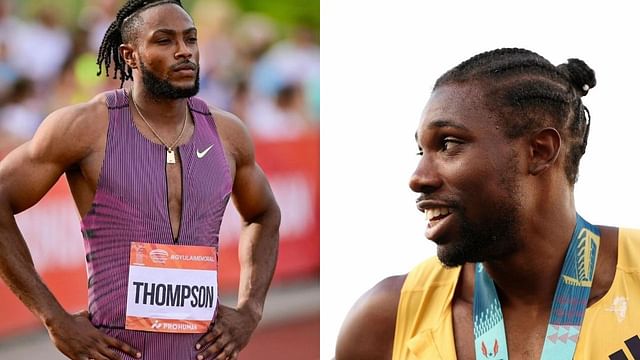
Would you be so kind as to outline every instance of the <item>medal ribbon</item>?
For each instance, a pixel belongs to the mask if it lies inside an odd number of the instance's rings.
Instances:
[[[576,214],[576,224],[565,259],[554,297],[543,349],[540,359],[572,359],[574,354],[586,308],[594,275],[600,239],[599,229],[585,221],[580,215]],[[475,348],[476,359],[497,359],[508,360],[508,354],[504,322],[500,304],[494,283],[485,270],[482,263],[476,263],[473,309]]]

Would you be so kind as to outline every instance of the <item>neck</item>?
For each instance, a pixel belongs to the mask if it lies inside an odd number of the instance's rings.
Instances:
[[[182,124],[185,116],[185,111],[187,107],[187,98],[175,99],[159,99],[155,97],[147,91],[141,86],[134,86],[130,91],[134,102],[147,120],[153,123],[178,124]]]
[[[527,219],[520,235],[521,248],[514,254],[498,261],[489,261],[484,263],[485,269],[494,281],[503,306],[517,305],[536,306],[550,309],[566,254],[576,223],[576,215],[572,198],[570,202],[564,202],[565,206],[546,207],[543,211],[536,210],[534,214],[541,214]]]

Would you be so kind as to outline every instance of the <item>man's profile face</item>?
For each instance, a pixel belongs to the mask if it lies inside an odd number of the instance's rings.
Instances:
[[[411,190],[420,193],[417,203],[418,209],[424,213],[427,226],[426,237],[438,244],[437,255],[445,265],[454,266],[469,262],[477,262],[504,258],[518,249],[521,211],[519,174],[526,165],[521,163],[524,149],[522,141],[506,139],[497,125],[497,115],[487,107],[481,83],[443,85],[434,91],[424,111],[416,136],[420,157],[418,165],[410,181]]]
[[[158,98],[176,99],[194,96],[199,91],[199,51],[197,41],[197,31],[190,16],[181,8],[174,4],[163,4],[145,10],[139,14],[142,20],[137,39],[137,51],[140,61],[140,69],[144,86],[151,94]]]

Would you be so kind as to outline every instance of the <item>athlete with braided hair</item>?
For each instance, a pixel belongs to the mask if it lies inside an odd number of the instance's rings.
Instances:
[[[112,69],[114,77],[132,81],[133,87],[101,93],[88,102],[59,109],[45,119],[32,140],[13,151],[0,164],[0,276],[31,311],[44,323],[55,346],[70,359],[236,359],[260,321],[266,294],[272,278],[277,258],[280,212],[264,174],[255,161],[253,145],[246,128],[238,118],[198,99],[199,56],[196,27],[179,0],[130,0],[125,3],[105,35],[98,57],[99,75]],[[28,249],[13,216],[37,203],[64,174],[81,217],[87,265],[89,301],[88,311],[73,315],[64,310],[37,274]],[[240,282],[237,306],[230,307],[218,303],[217,273],[218,241],[222,216],[231,197],[244,222],[239,244]]]
[[[420,264],[407,274],[384,279],[356,303],[343,324],[336,347],[336,360],[363,359],[616,359],[640,358],[640,302],[640,263],[633,254],[640,252],[640,231],[591,225],[576,213],[573,190],[577,180],[579,161],[585,152],[591,119],[582,99],[596,84],[594,71],[580,59],[569,59],[567,63],[555,66],[538,54],[524,49],[505,48],[482,53],[467,60],[447,72],[437,80],[416,133],[419,161],[410,181],[410,188],[418,194],[417,207],[426,217],[426,237],[437,244],[437,256]]]

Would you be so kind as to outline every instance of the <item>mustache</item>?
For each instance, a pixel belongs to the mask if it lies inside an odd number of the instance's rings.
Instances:
[[[422,193],[417,197],[416,202],[417,203],[421,202],[422,201],[430,201],[440,203],[444,203],[450,206],[451,207],[460,207],[460,203],[458,199],[452,196],[435,196],[427,194]]]
[[[199,69],[199,65],[187,60],[187,61],[172,65],[170,68],[173,71],[188,69],[194,70],[194,71]]]

